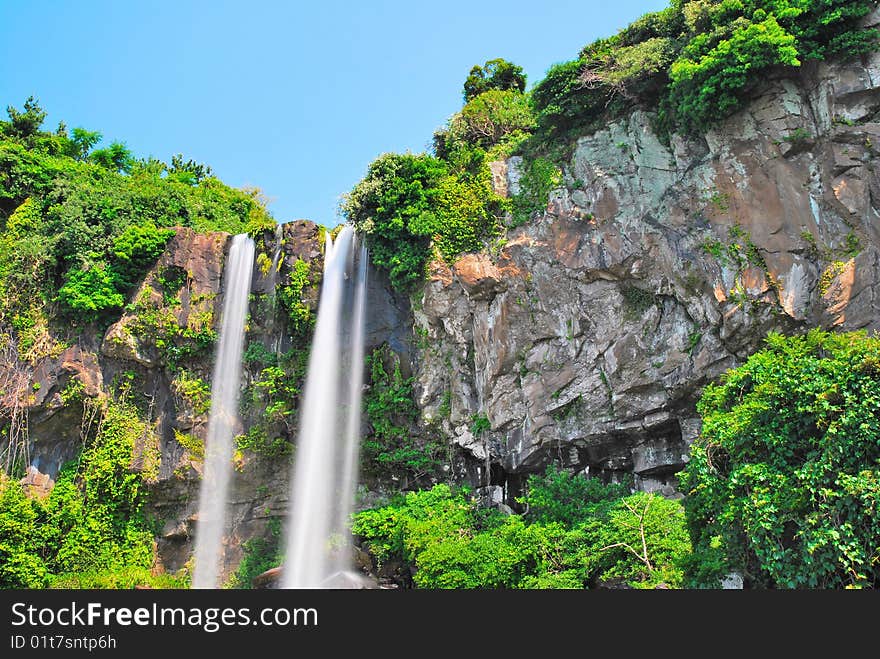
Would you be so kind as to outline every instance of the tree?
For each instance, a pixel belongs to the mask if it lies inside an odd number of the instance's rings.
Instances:
[[[444,147],[447,154],[453,152],[456,146],[462,143],[488,149],[516,135],[525,135],[531,132],[536,124],[527,98],[523,94],[512,91],[502,91],[493,89],[483,93],[467,103],[461,111],[452,117],[446,134]]]
[[[40,107],[38,102],[33,96],[29,96],[25,102],[23,107],[24,111],[20,111],[12,106],[7,106],[7,111],[10,121],[6,126],[6,133],[11,137],[24,140],[37,134],[45,118],[47,113]]]
[[[815,330],[803,336],[769,335],[766,348],[750,357],[744,365],[726,373],[719,384],[708,385],[697,407],[703,419],[702,435],[692,448],[690,462],[680,475],[694,553],[688,572],[692,585],[717,587],[721,578],[732,571],[740,572],[749,586],[763,588],[831,588],[880,586],[880,365],[880,339],[862,333],[836,334]]]
[[[211,167],[196,162],[191,159],[184,161],[182,154],[177,154],[172,157],[171,165],[168,169],[168,176],[190,185],[196,185],[205,178],[212,176],[213,172]]]
[[[95,131],[89,131],[79,127],[73,129],[70,139],[71,146],[69,155],[80,161],[86,160],[92,148],[102,140],[102,133]]]
[[[117,142],[113,142],[105,149],[94,150],[88,157],[88,159],[110,171],[118,173],[126,173],[130,172],[134,163],[134,159],[131,152],[123,143]]]
[[[481,94],[492,89],[505,91],[510,90],[524,92],[526,84],[526,77],[522,68],[503,59],[498,58],[487,61],[483,66],[475,65],[471,70],[464,84],[464,99],[466,103]]]

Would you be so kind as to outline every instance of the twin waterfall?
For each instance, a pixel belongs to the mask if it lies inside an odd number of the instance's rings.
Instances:
[[[290,497],[291,508],[286,533],[286,554],[280,586],[287,588],[337,587],[345,582],[350,560],[347,551],[348,526],[357,480],[364,354],[364,322],[367,254],[350,226],[343,227],[334,243],[328,232],[325,245],[324,268],[318,315],[310,354],[304,394],[299,407],[299,433],[295,450]],[[238,418],[242,350],[254,257],[254,242],[245,235],[234,236],[225,272],[225,295],[212,386],[212,396],[196,540],[193,588],[218,588],[228,492],[232,468],[233,439]]]
[[[212,384],[211,405],[205,450],[204,471],[201,485],[199,513],[192,584],[193,588],[216,588],[218,582],[223,533],[225,528],[225,510],[232,465],[234,431],[238,415],[242,353],[254,258],[254,243],[245,233],[233,237],[226,267],[226,284],[222,315],[222,325],[216,352]]]

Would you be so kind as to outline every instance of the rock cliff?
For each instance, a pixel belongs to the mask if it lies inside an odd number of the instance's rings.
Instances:
[[[634,472],[639,487],[674,494],[675,474],[688,459],[688,448],[701,429],[694,406],[703,386],[756,350],[769,331],[796,332],[818,326],[847,330],[880,328],[880,181],[877,156],[880,151],[880,58],[876,53],[861,61],[804,68],[799,77],[768,79],[749,106],[699,138],[657,135],[651,113],[642,109],[578,140],[564,171],[565,186],[553,191],[545,212],[496,243],[487,253],[467,255],[449,267],[437,264],[414,306],[419,404],[425,418],[439,425],[446,436],[471,456],[469,478],[477,484],[496,487],[494,496],[512,498],[524,473],[540,470],[551,459],[594,473]],[[518,158],[493,166],[498,192],[518,189]]]

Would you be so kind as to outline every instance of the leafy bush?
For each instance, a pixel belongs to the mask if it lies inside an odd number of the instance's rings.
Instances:
[[[692,40],[683,50],[681,55],[670,67],[671,82],[668,103],[679,126],[691,130],[704,128],[717,118],[729,115],[743,103],[745,90],[757,83],[756,72],[774,65],[800,66],[796,38],[779,25],[774,16],[770,15],[758,22],[739,19],[710,34],[704,34]]]
[[[550,468],[544,477],[534,476],[529,479],[529,493],[524,499],[529,511],[526,515],[506,515],[478,507],[465,490],[453,491],[448,485],[437,485],[430,490],[414,491],[382,508],[359,512],[354,519],[353,532],[363,538],[380,565],[400,561],[411,568],[416,588],[586,588],[604,584],[648,588],[662,584],[678,588],[682,582],[681,564],[690,550],[682,505],[644,492],[626,496],[624,486],[609,486]]]
[[[80,317],[90,321],[96,319],[101,312],[120,309],[125,304],[125,299],[116,287],[117,281],[114,273],[108,268],[104,266],[95,266],[86,270],[76,269],[69,270],[65,277],[65,282],[58,291],[58,300],[69,310]]]
[[[528,97],[519,92],[513,91],[490,90],[475,97],[466,104],[461,111],[452,117],[444,134],[441,149],[444,158],[449,159],[457,149],[461,149],[464,145],[475,146],[488,150],[497,145],[521,140],[535,128],[535,120]]]
[[[294,346],[284,354],[276,356],[257,343],[250,343],[245,355],[246,363],[260,367],[242,398],[243,409],[257,414],[257,418],[247,432],[236,437],[238,451],[247,450],[254,454],[273,459],[289,456],[293,450],[292,438],[295,431],[301,394],[304,386],[309,352],[307,347]]]
[[[562,175],[560,169],[550,160],[540,157],[534,157],[524,161],[519,183],[520,187],[520,192],[513,196],[512,210],[513,226],[518,226],[527,222],[534,213],[546,210],[550,192],[562,184]]]
[[[115,240],[112,249],[115,269],[126,288],[132,287],[147,268],[151,267],[162,252],[168,242],[175,234],[174,229],[160,229],[152,222],[147,222],[143,224],[134,224],[127,226]]]
[[[483,66],[475,65],[471,70],[464,84],[463,96],[466,103],[491,90],[525,92],[526,78],[522,68],[503,59],[497,58],[485,62]]]
[[[738,570],[752,588],[805,588],[877,587],[880,583],[880,449],[877,439],[880,435],[880,340],[861,333],[831,334],[815,330],[803,336],[769,335],[765,349],[751,356],[744,365],[725,374],[719,384],[707,386],[697,408],[703,418],[702,435],[692,448],[692,458],[680,478],[685,491],[688,526],[695,550],[688,577],[694,585],[714,587],[725,574]]]
[[[580,78],[588,63],[585,58],[558,64],[551,67],[544,78],[532,90],[531,95],[539,136],[545,142],[550,142],[575,129],[587,127],[605,111],[611,96],[610,90],[605,86],[587,87]]]
[[[343,204],[343,211],[359,230],[368,235],[372,263],[388,272],[393,286],[399,290],[407,290],[424,279],[426,265],[432,254],[432,243],[444,258],[451,259],[463,252],[479,249],[483,239],[497,232],[498,198],[491,192],[491,175],[485,164],[475,173],[462,171],[451,172],[445,162],[427,155],[386,154],[371,163],[366,178],[356,185]]]
[[[40,555],[40,508],[38,502],[27,497],[17,482],[0,473],[0,588],[7,589],[40,588],[47,586],[49,573]]]
[[[268,524],[268,531],[265,537],[255,537],[245,542],[242,547],[243,551],[243,556],[236,571],[224,587],[235,589],[249,589],[253,587],[253,578],[272,568],[277,567],[283,563],[283,551],[281,545],[281,520],[273,517]]]
[[[585,478],[560,469],[551,464],[546,469],[544,474],[532,474],[527,479],[527,496],[520,502],[528,505],[528,516],[538,522],[544,523],[557,522],[569,525],[575,524],[594,514],[596,504],[612,501],[626,496],[630,490],[630,485],[626,483],[613,483],[607,484],[597,478]]]
[[[537,144],[545,145],[598,125],[600,118],[618,113],[635,104],[661,107],[661,125],[681,130],[700,131],[739,108],[750,90],[764,79],[766,72],[775,67],[797,67],[807,60],[822,60],[835,56],[852,57],[877,49],[878,30],[859,27],[858,22],[877,4],[868,0],[693,0],[673,2],[666,10],[646,15],[610,38],[601,39],[585,47],[576,60],[555,65],[531,92],[538,123]]]
[[[282,307],[287,311],[290,324],[291,331],[298,339],[305,339],[309,334],[315,323],[315,318],[311,306],[304,300],[304,293],[308,287],[317,285],[311,279],[311,269],[309,263],[297,258],[290,273],[288,282],[278,287],[276,293]]]

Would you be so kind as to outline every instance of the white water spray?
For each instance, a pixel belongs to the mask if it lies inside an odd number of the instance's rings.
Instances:
[[[346,225],[339,234],[335,243],[327,236],[324,273],[317,321],[309,360],[291,489],[291,511],[287,535],[286,559],[283,570],[282,588],[313,588],[327,586],[329,577],[348,568],[347,561],[333,557],[331,545],[345,537],[355,487],[363,371],[363,334],[366,263],[366,249],[357,250],[354,230]]]
[[[228,488],[232,465],[234,431],[238,415],[242,353],[254,257],[254,243],[245,233],[233,237],[225,270],[226,281],[221,326],[213,373],[211,405],[205,451],[204,472],[201,484],[199,515],[197,527],[194,570],[191,587],[205,589],[218,588],[219,572]]]

